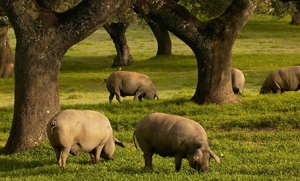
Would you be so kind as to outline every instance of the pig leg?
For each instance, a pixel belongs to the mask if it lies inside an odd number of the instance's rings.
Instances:
[[[54,147],[55,155],[56,153],[57,162],[60,168],[61,166],[62,168],[61,155],[61,148],[59,147]]]
[[[280,89],[275,89],[271,91],[275,94],[281,94],[282,93]]]
[[[144,152],[145,167],[145,168],[149,168],[149,169],[153,170],[152,161],[152,157],[153,153],[151,152]]]
[[[94,164],[98,164],[99,163],[100,155],[104,145],[101,145],[92,150],[92,152],[90,152],[90,156],[92,160],[93,165]]]
[[[142,96],[139,96],[138,98],[141,103],[142,101]]]
[[[116,95],[116,99],[120,102],[118,103],[122,103],[121,98],[121,96],[117,94]]]
[[[66,166],[66,162],[68,155],[70,152],[70,148],[64,148],[62,154],[61,155],[62,167],[65,168]]]
[[[142,95],[141,97],[142,92],[137,91],[134,96],[134,99],[133,100],[139,99],[140,102],[142,102]]]
[[[279,83],[275,82],[275,89],[274,87],[273,92],[274,94],[278,93],[276,94],[281,94],[282,93],[281,89],[282,91],[281,85],[280,87]]]
[[[177,172],[179,172],[179,171],[181,167],[182,158],[183,158],[181,154],[175,154],[175,167]]]
[[[111,93],[110,91],[109,102],[111,105],[114,95],[114,93]]]
[[[119,102],[120,103],[122,103],[121,99],[120,90],[115,90],[116,98]]]
[[[96,160],[95,155],[93,152],[94,151],[90,152],[89,153],[93,164],[95,164]]]
[[[137,138],[137,140],[141,149],[142,150],[144,154],[143,155],[145,163],[145,168],[149,168],[149,169],[153,170],[152,161],[152,157],[154,152],[154,148],[151,145],[151,143],[145,142],[142,141]]]

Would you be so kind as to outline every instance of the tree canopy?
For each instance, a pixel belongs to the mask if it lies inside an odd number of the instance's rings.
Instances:
[[[233,1],[231,0],[182,0],[178,2],[178,3],[184,6],[193,14],[198,18],[201,20],[205,20],[212,19],[221,15],[226,9],[230,4]]]

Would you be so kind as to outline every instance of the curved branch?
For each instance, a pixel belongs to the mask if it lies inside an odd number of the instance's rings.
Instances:
[[[58,14],[59,18],[59,30],[64,32],[65,43],[70,46],[70,41],[73,44],[82,40],[95,31],[112,17],[119,11],[123,11],[130,7],[136,0],[125,0],[127,1],[119,0],[101,0],[103,1],[95,0],[84,0],[75,7],[65,12]]]

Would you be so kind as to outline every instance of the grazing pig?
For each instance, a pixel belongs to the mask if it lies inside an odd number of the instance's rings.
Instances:
[[[71,109],[62,111],[57,114],[48,122],[47,127],[47,134],[51,144],[54,149],[59,167],[66,168],[66,160],[69,153],[70,153],[76,156],[83,152],[88,152],[90,155],[93,164],[97,164],[100,157],[107,159],[113,159],[114,157],[115,144],[124,147],[122,143],[113,136],[113,131],[110,123],[108,119],[104,115],[100,113],[95,111],[85,110],[74,110]]]
[[[260,93],[260,94],[277,93],[282,93],[286,91],[298,91],[300,88],[300,66],[296,66],[294,67],[285,68],[277,70],[276,70],[270,73],[265,80],[261,88]]]
[[[144,154],[145,166],[146,168],[153,169],[152,164],[152,156],[154,153],[158,154],[163,157],[168,156],[175,157],[175,163],[176,171],[180,170],[182,158],[186,158],[189,162],[190,166],[198,171],[210,171],[209,166],[209,158],[212,157],[215,159],[218,164],[220,164],[220,159],[210,150],[206,133],[202,126],[193,120],[178,116],[161,113],[154,113],[145,117],[136,125],[135,130],[133,136],[135,146],[137,147],[135,143],[135,135],[137,140],[140,147]]]
[[[232,85],[233,90],[234,94],[242,94],[243,92],[244,85],[245,81],[245,78],[243,72],[236,68],[232,67],[231,69]]]
[[[138,99],[142,102],[142,98],[153,99],[156,97],[159,99],[153,83],[150,78],[146,75],[141,73],[125,71],[117,71],[113,73],[106,79],[105,80],[107,89],[110,93],[109,99],[110,105],[111,103],[113,98],[116,93],[116,98],[121,104],[122,102],[120,96],[124,97],[129,96],[134,96],[134,100]]]

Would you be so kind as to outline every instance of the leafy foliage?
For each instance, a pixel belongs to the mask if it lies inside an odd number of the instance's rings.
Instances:
[[[300,5],[299,7],[300,2],[296,2],[292,1],[288,2],[283,2],[279,0],[265,0],[260,6],[256,9],[256,13],[258,14],[262,14],[275,16],[279,18],[283,18],[284,16],[288,14],[292,15],[299,12],[300,10]]]
[[[209,19],[220,16],[226,9],[230,4],[233,1],[231,0],[180,0],[179,3],[180,4],[184,5],[188,10],[200,19],[206,20]]]

